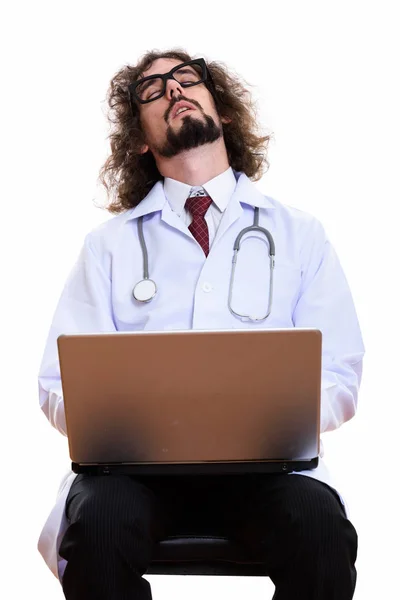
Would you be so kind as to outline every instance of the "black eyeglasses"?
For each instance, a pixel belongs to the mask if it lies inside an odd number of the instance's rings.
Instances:
[[[203,58],[198,59],[182,63],[176,66],[167,73],[148,76],[141,79],[129,85],[128,88],[130,99],[135,98],[140,104],[145,104],[156,100],[165,94],[167,79],[175,79],[184,88],[200,84],[205,82],[211,93],[213,93],[211,75]]]

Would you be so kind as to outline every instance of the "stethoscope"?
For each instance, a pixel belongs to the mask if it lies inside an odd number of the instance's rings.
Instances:
[[[233,256],[228,298],[228,307],[231,313],[242,320],[257,322],[264,321],[270,314],[272,306],[273,290],[273,271],[275,264],[275,246],[273,238],[269,231],[259,225],[259,208],[255,206],[253,225],[245,228],[239,233],[235,240],[233,248],[234,252]],[[265,316],[259,317],[237,313],[232,307],[231,303],[233,293],[234,279],[238,255],[240,248],[241,241],[244,235],[252,231],[258,231],[267,237],[269,245],[269,254],[270,264],[269,268],[270,274],[270,282],[267,312]],[[138,235],[143,257],[143,279],[136,284],[133,289],[132,294],[135,300],[144,303],[150,302],[157,293],[157,287],[154,281],[149,278],[148,259],[148,253],[143,231],[143,216],[138,218]]]

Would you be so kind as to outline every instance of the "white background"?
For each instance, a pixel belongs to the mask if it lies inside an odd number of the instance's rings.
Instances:
[[[398,569],[400,534],[397,493],[399,394],[398,377],[399,341],[399,175],[399,21],[396,15],[396,2],[263,1],[221,5],[216,2],[82,2],[14,2],[2,11],[1,24],[1,351],[1,536],[2,546],[0,596],[15,599],[30,597],[55,600],[64,597],[58,582],[48,570],[35,548],[40,530],[54,502],[59,481],[69,463],[66,440],[49,425],[38,406],[36,377],[52,314],[67,275],[76,258],[85,234],[109,215],[92,204],[105,199],[95,180],[108,152],[105,97],[109,81],[121,65],[133,63],[148,49],[180,46],[197,56],[223,61],[248,81],[259,101],[259,119],[264,128],[274,132],[275,140],[270,152],[271,169],[257,186],[282,202],[310,212],[322,221],[339,255],[353,293],[367,349],[358,415],[339,431],[325,435],[326,461],[350,507],[352,520],[359,533],[358,584],[355,599],[399,597]],[[151,577],[154,599],[201,599],[207,594],[237,597],[272,598],[273,587],[269,579]]]

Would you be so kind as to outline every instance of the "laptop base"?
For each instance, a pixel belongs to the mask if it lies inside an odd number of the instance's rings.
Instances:
[[[72,471],[77,474],[84,473],[88,473],[94,475],[164,475],[168,476],[175,475],[213,475],[236,474],[279,473],[289,473],[295,471],[300,471],[314,469],[318,466],[319,457],[310,460],[288,461],[236,462],[183,463],[175,464],[157,464],[153,463],[145,464],[80,464],[72,462]]]

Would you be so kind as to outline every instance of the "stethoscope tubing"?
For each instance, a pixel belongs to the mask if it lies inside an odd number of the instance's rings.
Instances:
[[[271,233],[266,229],[259,225],[259,207],[255,207],[254,222],[251,226],[244,228],[237,236],[234,243],[231,275],[230,280],[228,298],[228,307],[231,313],[242,320],[250,320],[256,322],[264,321],[269,315],[272,309],[273,289],[273,272],[275,264],[275,244]],[[232,307],[232,301],[235,273],[238,255],[243,236],[252,231],[257,231],[266,236],[269,246],[270,276],[267,313],[263,317],[258,317],[237,313]],[[138,235],[143,257],[143,279],[136,284],[132,292],[133,297],[140,302],[146,303],[151,301],[157,292],[157,288],[155,282],[149,278],[148,252],[143,230],[143,216],[138,218]],[[151,291],[147,292],[148,296],[145,296],[139,292],[144,287]]]
[[[244,321],[262,322],[267,319],[272,309],[273,289],[273,271],[275,264],[275,244],[271,233],[266,229],[260,226],[259,225],[259,207],[255,207],[254,221],[253,225],[243,229],[236,238],[234,244],[234,252],[232,262],[232,267],[229,287],[228,300],[228,307],[231,313],[236,317]],[[261,317],[257,317],[236,312],[232,307],[232,299],[236,266],[241,243],[243,236],[252,231],[257,231],[263,233],[268,240],[269,245],[270,273],[269,289],[267,313]]]

